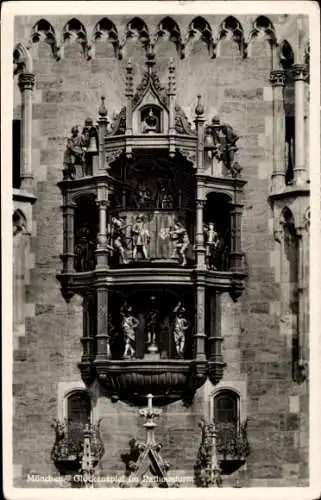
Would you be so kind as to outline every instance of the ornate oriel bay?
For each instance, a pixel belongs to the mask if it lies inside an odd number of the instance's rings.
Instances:
[[[126,105],[110,123],[104,97],[101,103],[97,125],[88,117],[80,134],[79,127],[73,127],[67,143],[64,158],[64,180],[58,184],[63,195],[64,235],[63,270],[58,276],[64,297],[69,300],[75,292],[83,296],[84,312],[83,356],[79,364],[83,379],[88,384],[97,376],[112,398],[137,401],[151,392],[160,405],[176,399],[189,399],[208,377],[216,384],[223,375],[224,362],[221,353],[221,337],[212,333],[216,330],[214,309],[219,307],[220,293],[228,290],[235,301],[243,291],[246,274],[244,256],[241,246],[242,191],[246,181],[241,178],[241,169],[236,159],[238,137],[231,126],[224,123],[216,116],[207,125],[201,95],[196,98],[194,129],[176,100],[175,66],[172,60],[169,65],[168,89],[163,88],[154,69],[154,53],[147,53],[146,70],[135,92],[130,60],[126,67]]]

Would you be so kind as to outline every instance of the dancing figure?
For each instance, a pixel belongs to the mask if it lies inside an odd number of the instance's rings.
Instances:
[[[135,354],[136,329],[139,323],[138,319],[132,315],[132,307],[128,305],[125,305],[121,313],[122,319],[122,328],[124,333],[125,343],[124,357],[128,357],[132,358]]]
[[[206,265],[208,270],[216,270],[215,262],[216,258],[217,249],[219,244],[219,236],[216,230],[214,223],[210,222],[208,225],[204,225],[204,239],[206,252],[205,257],[206,255]]]
[[[111,238],[113,246],[119,253],[121,257],[122,264],[127,264],[128,262],[126,258],[125,252],[126,244],[126,240],[124,231],[127,226],[122,220],[116,217],[112,217],[111,222]]]
[[[143,217],[140,215],[136,217],[134,226],[133,226],[131,231],[133,240],[133,259],[136,260],[138,252],[141,253],[144,259],[148,259],[147,247],[150,242],[150,235],[148,230],[144,226]]]
[[[176,242],[175,248],[173,254],[171,258],[178,256],[179,262],[181,266],[186,266],[187,263],[186,254],[189,244],[190,243],[187,231],[183,224],[177,221],[174,225],[173,229],[170,232],[171,239]]]
[[[184,355],[185,341],[185,331],[189,328],[189,324],[188,320],[184,316],[185,310],[180,301],[175,308],[174,312],[176,316],[175,319],[173,335],[174,335],[174,340],[176,347],[177,353],[180,357]]]

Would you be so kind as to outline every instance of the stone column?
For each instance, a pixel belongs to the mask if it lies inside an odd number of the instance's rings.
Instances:
[[[83,337],[80,339],[83,345],[83,349],[82,362],[87,362],[92,360],[93,352],[93,341],[94,333],[92,330],[92,319],[91,315],[95,313],[93,306],[93,297],[91,293],[87,293],[83,298]]]
[[[107,131],[108,122],[107,113],[107,109],[104,104],[105,100],[105,97],[101,97],[101,104],[98,111],[99,115],[98,121],[99,133],[98,131],[99,141],[99,170],[103,171],[106,169],[105,152],[105,138]]]
[[[75,257],[74,250],[74,213],[76,205],[71,199],[70,194],[65,196],[64,204],[62,208],[63,212],[63,253],[62,257],[63,261],[63,272],[68,273],[74,273],[74,261]]]
[[[195,355],[196,359],[202,361],[206,359],[205,352],[205,342],[206,338],[205,331],[205,288],[204,284],[198,283],[196,287],[196,310],[195,333],[194,337],[195,341]]]
[[[108,260],[107,237],[107,210],[108,204],[107,200],[101,200],[97,202],[97,204],[99,211],[99,231],[97,239],[97,249],[96,247],[97,264],[96,268],[104,268],[108,267]]]
[[[294,64],[292,68],[295,90],[295,158],[294,177],[294,181],[297,186],[305,186],[307,179],[307,174],[305,152],[305,122],[304,117],[305,109],[305,83],[307,76],[307,69],[305,64]]]
[[[21,170],[22,168],[21,177],[21,189],[28,190],[28,191],[32,190],[33,179],[32,164],[32,94],[35,82],[35,76],[31,73],[20,73],[18,82],[21,93]]]
[[[196,200],[196,264],[198,270],[205,270],[206,266],[205,265],[205,249],[204,245],[203,222],[203,211],[206,201],[201,197]],[[198,193],[197,196],[202,196],[199,189],[197,189]]]
[[[307,371],[309,355],[309,342],[308,335],[309,331],[307,318],[309,313],[309,293],[308,274],[309,268],[308,264],[309,254],[309,236],[308,227],[303,227],[297,230],[298,240],[298,303],[297,333],[298,337],[298,343],[297,376],[299,382],[305,380],[308,374]]]
[[[279,69],[271,71],[270,76],[270,81],[272,86],[273,104],[273,170],[271,178],[271,192],[277,192],[283,189],[285,185],[285,171],[286,167],[284,162],[285,156],[285,116],[283,92],[286,76],[284,71]]]
[[[196,262],[198,270],[205,270],[205,254],[203,228],[203,209],[205,204],[204,187],[200,178],[200,176],[204,175],[204,131],[205,125],[204,108],[201,102],[201,96],[198,96],[198,102],[195,110],[196,116],[195,121],[197,136],[197,153],[196,160],[197,164],[196,187]]]
[[[127,99],[126,100],[126,135],[132,135],[132,101],[134,93],[133,84],[133,68],[131,62],[129,58],[126,68],[126,86],[125,95]]]
[[[223,374],[223,366],[224,366],[222,353],[221,350],[221,345],[223,341],[221,334],[221,293],[216,291],[210,296],[210,334],[208,339],[209,345],[209,362],[214,364],[214,367],[210,374],[210,378],[212,383],[216,384],[221,378]],[[221,370],[220,368],[219,364],[221,364]]]
[[[108,359],[110,355],[109,341],[108,330],[108,288],[106,284],[100,283],[97,286],[97,333],[96,337],[97,347],[96,361],[103,361]]]
[[[243,264],[243,253],[241,250],[241,223],[242,209],[243,205],[239,201],[235,201],[230,203],[231,209],[231,241],[230,264],[230,271],[238,271],[242,268]]]

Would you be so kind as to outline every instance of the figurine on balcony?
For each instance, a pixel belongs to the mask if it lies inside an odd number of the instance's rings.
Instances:
[[[142,130],[144,134],[153,133],[157,133],[159,129],[158,123],[158,119],[155,115],[152,108],[150,108],[148,113],[142,123]]]
[[[124,333],[125,341],[125,346],[124,357],[131,358],[135,356],[135,347],[136,333],[136,329],[139,323],[138,319],[132,315],[132,306],[125,304],[124,305],[121,311],[122,323],[122,328]]]
[[[137,186],[137,190],[135,194],[135,204],[136,208],[149,208],[152,200],[152,196],[150,191],[145,184],[142,183]]]
[[[86,225],[80,228],[75,246],[75,268],[76,272],[83,272],[93,270],[95,266],[95,253],[94,255],[95,247],[95,243],[91,240],[89,228]]]
[[[84,172],[83,171],[85,160],[85,154],[87,150],[85,138],[82,134],[80,135],[78,126],[74,126],[71,130],[71,135],[68,139],[66,149],[64,155],[64,164],[67,166],[69,177],[73,179],[83,176]]]
[[[173,331],[176,348],[177,353],[179,357],[183,357],[184,353],[185,343],[185,334],[188,329],[190,325],[189,321],[184,317],[185,309],[182,305],[180,301],[175,308],[174,311],[175,316],[174,331]]]
[[[190,243],[187,231],[183,224],[181,222],[177,221],[174,226],[170,231],[170,236],[172,240],[176,242],[175,248],[173,253],[172,258],[178,256],[179,262],[182,267],[186,266],[187,262],[186,255],[189,244]]]
[[[173,198],[172,194],[168,191],[164,185],[162,185],[158,193],[157,198],[157,208],[171,210],[173,207]]]
[[[124,231],[128,226],[123,222],[125,221],[116,217],[112,217],[111,222],[111,238],[113,246],[119,254],[121,258],[121,262],[124,264],[128,264],[125,253],[126,246],[126,239]]]
[[[150,235],[148,230],[144,226],[144,220],[142,215],[138,215],[135,220],[135,222],[132,228],[131,232],[133,240],[133,259],[136,260],[139,252],[145,260],[148,258],[147,248],[150,242]]]
[[[208,270],[216,270],[215,262],[216,260],[216,255],[219,244],[219,237],[213,222],[209,222],[209,224],[204,226],[204,240],[206,252],[206,265]]]
[[[223,161],[226,168],[232,172],[234,165],[234,158],[238,148],[237,149],[236,143],[239,138],[235,133],[230,125],[226,124],[220,122],[220,118],[218,116],[214,116],[210,127],[212,131],[214,142],[214,154],[218,161]]]

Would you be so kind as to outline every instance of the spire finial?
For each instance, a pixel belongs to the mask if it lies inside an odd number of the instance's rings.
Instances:
[[[195,114],[198,116],[200,116],[204,114],[204,106],[202,102],[202,96],[200,95],[197,96],[198,101],[196,106],[195,109]]]
[[[175,95],[176,91],[176,86],[175,67],[174,60],[172,57],[169,62],[168,71],[169,69],[168,84],[168,94],[171,95]]]
[[[106,117],[108,112],[106,107],[105,104],[105,97],[103,96],[101,96],[101,102],[100,106],[98,110],[98,113],[101,118],[105,118]]]

